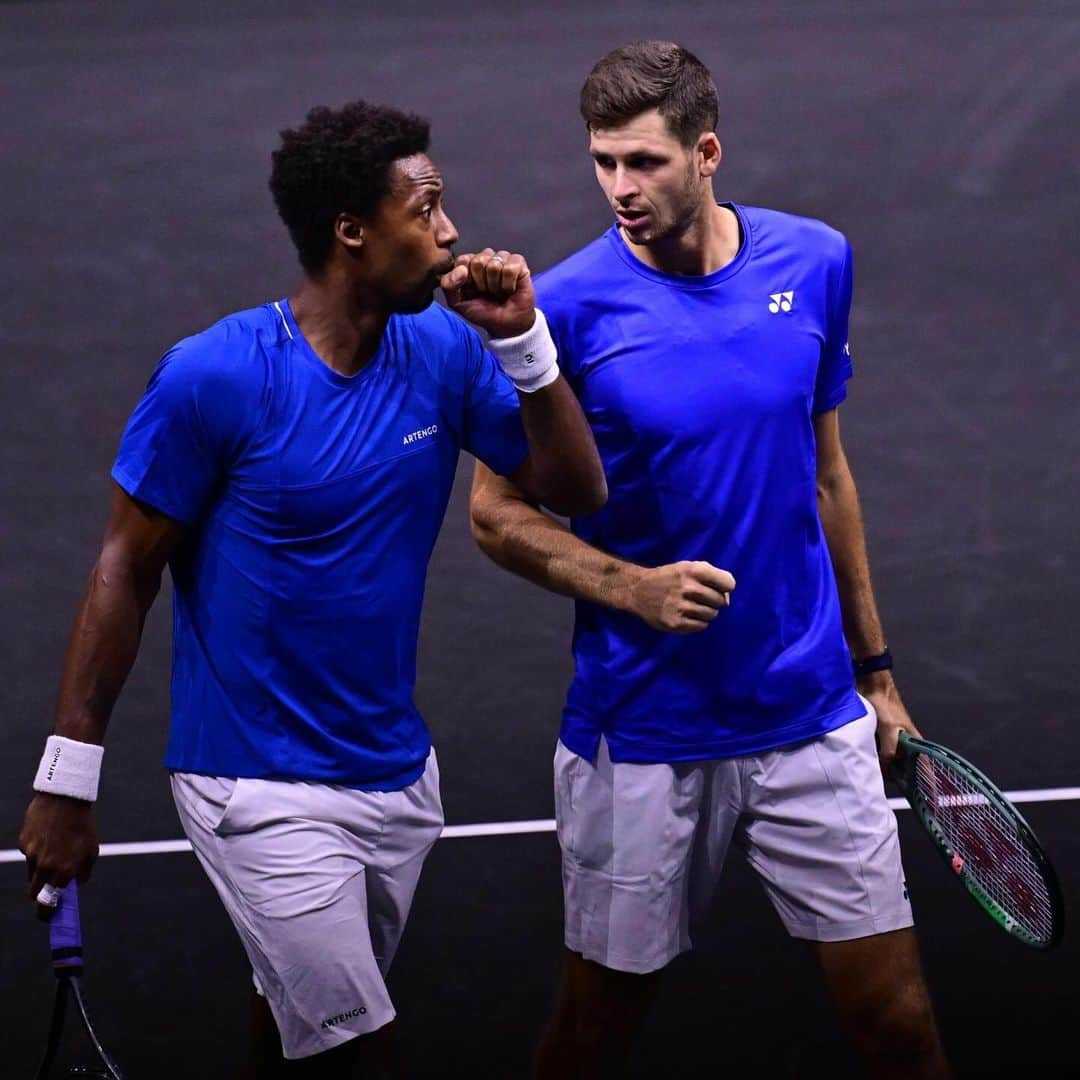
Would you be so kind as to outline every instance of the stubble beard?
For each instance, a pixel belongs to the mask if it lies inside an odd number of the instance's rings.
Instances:
[[[703,210],[703,195],[699,179],[691,166],[688,166],[677,202],[670,209],[670,215],[662,219],[658,218],[656,227],[636,242],[645,245],[662,245],[676,242],[691,229],[694,224],[699,221]]]

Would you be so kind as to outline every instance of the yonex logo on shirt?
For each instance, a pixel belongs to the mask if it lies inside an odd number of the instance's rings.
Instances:
[[[792,308],[794,295],[794,290],[770,294],[769,311],[774,314],[781,311],[786,312],[790,312]]]
[[[323,1020],[321,1024],[322,1028],[327,1029],[331,1028],[347,1020],[366,1014],[366,1007],[361,1006],[352,1010]]]
[[[407,445],[431,436],[437,433],[438,429],[438,424],[433,424],[428,427],[406,434],[403,438],[403,445]]]

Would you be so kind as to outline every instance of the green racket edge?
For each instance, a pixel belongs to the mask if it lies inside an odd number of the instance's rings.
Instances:
[[[971,896],[998,926],[1025,945],[1046,952],[1059,944],[1064,934],[1064,901],[1057,874],[1032,828],[1017,808],[988,777],[960,755],[938,744],[919,739],[902,730],[898,742],[904,749],[937,758],[962,773],[992,801],[999,804],[1003,810],[1018,826],[1045,879],[1052,907],[1052,934],[1045,939],[1029,932],[1011,916],[962,868],[956,875]],[[918,796],[911,778],[914,770],[914,754],[901,765],[892,767],[893,776],[942,857],[951,868],[956,853],[947,842],[933,815]]]

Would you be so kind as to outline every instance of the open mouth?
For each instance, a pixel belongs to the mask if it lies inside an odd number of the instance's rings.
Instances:
[[[642,225],[646,220],[648,216],[646,211],[626,210],[616,210],[616,217],[620,225],[625,229],[632,230]]]

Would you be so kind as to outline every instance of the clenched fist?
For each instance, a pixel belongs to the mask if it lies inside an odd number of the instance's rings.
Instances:
[[[453,268],[439,280],[450,308],[494,338],[515,337],[528,331],[535,321],[535,297],[529,267],[522,255],[486,248],[479,253],[457,255]]]
[[[26,855],[29,881],[28,894],[33,899],[46,882],[61,888],[74,878],[83,881],[87,880],[98,852],[98,842],[93,817],[93,804],[66,797],[36,792],[28,807],[18,842],[19,849]]]
[[[677,633],[694,633],[706,629],[721,609],[729,605],[729,595],[737,584],[731,574],[704,561],[681,561],[676,563],[641,570],[629,588],[628,609],[655,629]]]

